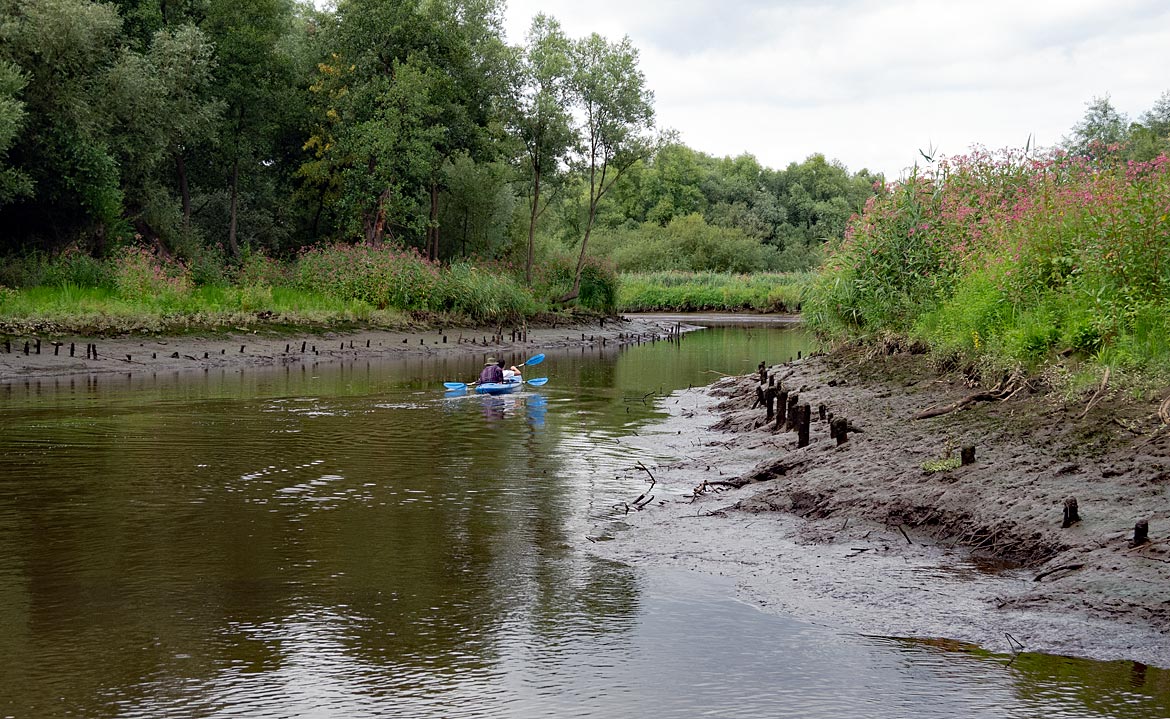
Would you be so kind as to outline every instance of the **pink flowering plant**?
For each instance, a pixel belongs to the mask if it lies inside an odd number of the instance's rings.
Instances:
[[[174,302],[190,295],[194,285],[188,267],[181,261],[164,256],[155,249],[134,245],[122,248],[111,259],[113,266],[113,284],[118,295],[125,299],[149,304]]]
[[[807,321],[822,332],[848,334],[891,332],[924,338],[937,350],[974,356],[992,354],[1018,361],[1037,361],[1055,349],[1080,351],[1106,362],[1148,366],[1170,360],[1170,195],[1170,162],[1164,154],[1148,162],[1126,162],[1113,155],[1090,158],[1056,154],[1040,158],[1018,151],[976,152],[942,161],[883,188],[851,222],[844,238],[831,247],[805,306]]]

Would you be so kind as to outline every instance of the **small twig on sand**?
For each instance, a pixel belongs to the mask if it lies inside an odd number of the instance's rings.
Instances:
[[[1004,633],[1009,642],[1009,648],[1013,653],[1013,657],[1011,661],[1009,661],[1008,666],[1010,666],[1019,656],[1021,651],[1025,649],[1025,645],[1017,640],[1009,633]]]
[[[903,525],[898,525],[898,528],[908,543],[908,544],[913,545],[913,543],[908,535],[902,526]]]
[[[1066,570],[1071,571],[1079,570],[1085,566],[1084,563],[1073,563],[1059,566],[1041,573],[1036,576],[1033,581],[1039,582],[1044,578],[1055,573]]]
[[[1089,412],[1100,400],[1104,395],[1110,376],[1110,368],[1106,366],[1100,386],[1091,399],[1078,419],[1083,419]]]

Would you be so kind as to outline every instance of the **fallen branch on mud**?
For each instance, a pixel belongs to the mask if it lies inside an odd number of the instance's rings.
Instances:
[[[1022,389],[1026,388],[1027,384],[1018,373],[1013,373],[1011,376],[1000,382],[989,391],[974,393],[948,405],[931,407],[921,411],[911,419],[917,420],[926,419],[946,414],[969,407],[979,402],[999,400],[1004,401],[1011,398]]]
[[[1083,419],[1089,412],[1103,397],[1106,390],[1110,376],[1110,368],[1106,367],[1099,387],[1090,400],[1081,414],[1077,419]]]
[[[1084,567],[1084,563],[1074,563],[1059,566],[1041,573],[1036,576],[1033,581],[1038,582],[1046,577],[1061,571],[1073,571],[1078,570]]]

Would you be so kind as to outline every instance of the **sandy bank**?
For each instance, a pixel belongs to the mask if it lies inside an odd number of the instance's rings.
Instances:
[[[1085,402],[1070,404],[1033,387],[931,418],[913,419],[926,408],[946,406],[980,391],[958,375],[938,376],[920,355],[902,354],[885,357],[823,356],[771,368],[772,373],[814,409],[820,404],[858,429],[840,446],[828,436],[828,423],[813,419],[810,445],[797,449],[796,432],[776,433],[755,403],[756,377],[727,378],[706,389],[680,393],[665,405],[674,415],[662,427],[629,443],[646,447],[665,444],[685,459],[657,469],[656,500],[623,520],[635,528],[591,545],[599,554],[621,561],[663,563],[736,577],[743,596],[771,610],[867,634],[959,638],[1005,652],[1020,648],[1103,659],[1129,659],[1170,668],[1170,433],[1157,417],[1157,404],[1107,396],[1082,417]],[[965,467],[927,473],[922,464],[964,445],[976,445],[976,463]],[[1062,529],[1063,501],[1076,496],[1082,521]],[[1135,521],[1148,520],[1151,543],[1130,546]],[[647,475],[631,470],[632,500]]]
[[[489,354],[531,354],[546,348],[599,344],[632,344],[666,336],[676,325],[676,321],[622,318],[530,329],[522,336],[508,330],[496,337],[495,329],[457,328],[412,332],[375,330],[292,334],[275,330],[178,336],[105,338],[65,337],[54,340],[41,339],[38,354],[35,337],[11,339],[7,348],[0,344],[0,383],[29,378],[112,372],[126,373],[183,369],[267,366],[379,357],[434,355],[442,353]],[[89,345],[96,346],[96,358],[89,354]]]

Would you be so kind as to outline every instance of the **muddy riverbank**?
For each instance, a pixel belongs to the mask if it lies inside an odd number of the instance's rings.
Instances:
[[[135,336],[105,338],[81,337],[41,338],[38,349],[37,337],[9,339],[6,347],[0,344],[0,383],[28,378],[100,373],[127,373],[310,364],[362,358],[425,356],[450,353],[498,355],[515,362],[544,349],[573,346],[632,344],[662,339],[680,327],[678,319],[632,318],[585,320],[500,334],[493,328],[454,328],[411,331],[375,330],[329,331],[316,334],[283,332],[275,330],[149,337]]]
[[[1158,416],[1158,401],[1142,402],[1105,392],[1086,413],[1088,398],[1070,403],[1034,383],[1015,382],[1007,393],[973,386],[960,374],[938,375],[922,355],[906,353],[878,356],[856,353],[819,356],[770,368],[771,374],[813,408],[810,443],[798,449],[796,432],[776,432],[756,403],[757,376],[725,378],[708,388],[680,393],[665,403],[673,416],[654,434],[629,439],[634,448],[665,443],[685,459],[656,469],[655,499],[622,519],[629,532],[599,528],[593,544],[601,555],[620,561],[665,563],[735,577],[744,597],[767,609],[868,634],[961,639],[1003,652],[1027,650],[1170,666],[1170,434]],[[854,428],[840,447],[816,412],[819,404]],[[950,469],[936,460],[956,457],[964,445],[975,447],[976,463]],[[1076,497],[1081,521],[1062,529],[1065,499]],[[1147,520],[1150,542],[1133,546],[1134,525]],[[647,473],[630,470],[634,498]],[[987,395],[954,411],[935,414],[977,394]]]

